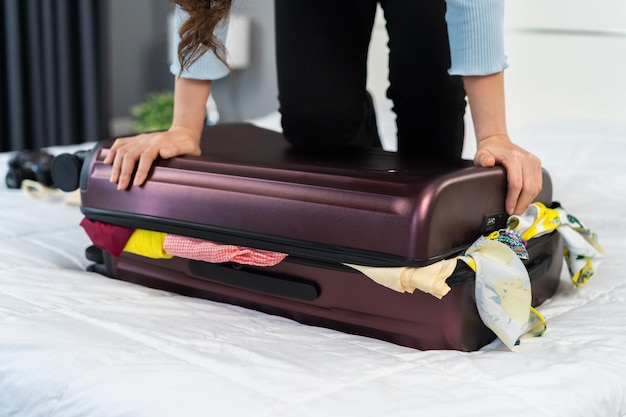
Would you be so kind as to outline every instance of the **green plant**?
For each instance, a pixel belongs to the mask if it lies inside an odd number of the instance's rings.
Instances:
[[[152,93],[142,102],[132,107],[131,111],[134,118],[134,127],[137,132],[143,132],[159,130],[165,130],[169,128],[172,122],[174,101],[174,94],[170,91]]]

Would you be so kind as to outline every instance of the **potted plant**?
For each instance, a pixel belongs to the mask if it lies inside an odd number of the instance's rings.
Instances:
[[[169,128],[172,122],[174,102],[174,95],[172,91],[153,92],[142,102],[132,107],[131,112],[133,116],[134,128],[137,132],[143,132],[165,130]]]

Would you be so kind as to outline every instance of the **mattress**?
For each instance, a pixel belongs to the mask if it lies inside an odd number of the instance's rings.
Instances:
[[[573,288],[565,269],[556,295],[538,308],[548,321],[548,329],[542,337],[525,339],[514,353],[497,341],[476,352],[420,351],[377,340],[311,326],[226,304],[185,297],[110,279],[85,270],[90,263],[83,256],[89,241],[78,224],[82,217],[78,207],[65,203],[64,196],[33,198],[21,192],[0,187],[0,416],[40,417],[283,416],[568,416],[622,416],[626,414],[626,287],[623,248],[626,231],[626,173],[622,156],[626,153],[626,122],[569,122],[535,125],[513,132],[515,140],[541,157],[553,180],[555,199],[597,233],[607,253],[595,276],[582,288]],[[0,174],[3,179],[10,154],[0,154]],[[53,153],[76,150],[80,147],[50,149]],[[273,124],[271,118],[258,124]]]

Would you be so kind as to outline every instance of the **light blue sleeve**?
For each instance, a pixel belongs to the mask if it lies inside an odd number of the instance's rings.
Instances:
[[[508,66],[504,48],[503,24],[504,16],[504,0],[447,0],[446,20],[448,25],[452,66],[449,70],[449,74],[466,76],[475,75],[488,75],[502,71]]]
[[[187,13],[176,6],[174,17],[174,23],[173,27],[174,33],[174,47],[171,49],[172,57],[170,57],[170,69],[171,73],[182,78],[186,78],[202,80],[215,80],[226,76],[229,72],[229,68],[217,58],[213,52],[209,51],[205,53],[195,62],[181,73],[181,68],[177,54],[178,45],[180,41],[179,30],[187,17]],[[218,26],[214,33],[222,43],[226,43],[226,38],[228,27],[228,19]]]

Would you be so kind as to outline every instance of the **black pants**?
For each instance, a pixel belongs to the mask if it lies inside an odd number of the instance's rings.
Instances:
[[[374,110],[366,90],[367,53],[378,0],[336,0],[328,3],[315,0],[275,0],[276,42],[279,99],[283,130],[287,139],[300,149],[317,152],[331,152],[354,146],[375,146],[378,140],[375,124]],[[457,158],[461,154],[464,131],[465,94],[460,77],[449,76],[450,58],[445,12],[445,0],[380,0],[386,18],[389,37],[389,67],[390,87],[386,94],[393,102],[397,126],[398,151],[432,157]]]

